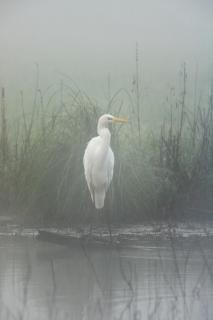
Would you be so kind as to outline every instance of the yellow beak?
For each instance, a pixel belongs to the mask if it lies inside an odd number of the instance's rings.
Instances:
[[[112,119],[113,122],[122,123],[127,123],[128,121],[128,119],[124,118],[113,117],[113,121]]]

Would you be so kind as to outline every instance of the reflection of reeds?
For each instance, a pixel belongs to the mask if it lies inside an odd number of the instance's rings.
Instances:
[[[139,263],[130,257],[124,258],[125,249],[108,248],[103,250],[102,255],[98,254],[98,259],[94,249],[90,250],[86,246],[82,248],[87,259],[84,260],[88,271],[88,277],[92,276],[91,289],[85,306],[79,299],[79,303],[82,307],[82,317],[76,318],[85,320],[102,319],[138,320],[145,319],[152,320],[157,319],[161,320],[174,319],[194,319],[202,313],[202,320],[211,319],[212,308],[209,304],[211,297],[213,279],[212,258],[208,256],[212,239],[207,234],[205,239],[199,238],[195,241],[190,239],[177,239],[174,228],[168,226],[169,239],[162,244],[151,242],[147,247],[149,255],[143,246],[137,250]],[[33,270],[39,266],[32,265],[36,260],[30,258],[28,251],[24,258],[25,271],[21,283],[19,276],[13,275],[18,282],[12,281],[14,287],[11,291],[19,301],[19,310],[7,301],[8,305],[4,305],[0,299],[0,318],[6,320],[23,320],[33,319],[34,314],[30,308],[32,299],[32,295],[40,293],[31,291],[34,286]],[[66,275],[60,273],[60,268],[55,269],[54,262],[50,257],[47,284],[50,279],[50,291],[45,291],[48,302],[44,309],[47,320],[70,319],[73,310],[65,312],[60,306],[61,292],[63,297],[63,288],[60,283],[60,278],[66,276],[73,276],[73,269]],[[73,254],[69,259],[78,258],[79,254]],[[70,287],[70,297],[76,294]],[[201,268],[194,268],[195,263],[199,263]],[[100,264],[99,257],[103,258],[104,262]],[[85,279],[85,289],[89,282]],[[78,260],[76,264],[84,262],[82,260]],[[115,281],[115,273],[119,279]],[[66,287],[65,294],[69,294]],[[63,262],[69,264],[69,260]],[[142,265],[140,258],[144,261]],[[132,252],[129,247],[128,252]],[[16,292],[18,287],[20,291]],[[208,247],[207,252],[206,243]]]
[[[161,246],[156,242],[156,249],[157,251],[154,260],[148,261],[147,288],[147,292],[148,300],[147,305],[144,310],[141,305],[143,301],[138,295],[140,291],[136,290],[137,286],[142,286],[141,279],[138,283],[138,274],[144,271],[137,267],[134,271],[136,276],[132,277],[132,270],[134,264],[129,261],[124,262],[120,260],[120,272],[123,280],[129,289],[127,302],[125,304],[117,319],[135,319],[135,315],[140,319],[180,319],[191,319],[198,316],[199,311],[203,319],[209,319],[210,315],[212,311],[209,307],[210,296],[205,296],[205,292],[208,291],[209,280],[212,282],[213,269],[202,245],[203,240],[198,238],[196,242],[190,240],[189,242],[177,238],[172,227],[168,227],[169,235],[167,246],[167,253],[165,258],[165,253],[161,252]],[[197,261],[201,266],[201,270],[197,269],[198,272],[192,282],[191,277],[190,269],[193,265],[195,256],[197,256]],[[204,243],[209,245],[213,241],[206,236]],[[170,299],[166,300],[168,293],[162,293],[168,290]],[[134,308],[135,301],[140,301],[135,305],[139,308]],[[168,270],[168,258],[171,264]],[[164,281],[160,281],[162,276]],[[154,289],[153,286],[153,277],[154,279]],[[208,251],[210,250],[208,245]]]

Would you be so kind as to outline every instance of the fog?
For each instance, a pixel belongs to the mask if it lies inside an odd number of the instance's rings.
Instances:
[[[141,75],[143,86],[147,97],[147,101],[154,102],[153,97],[163,98],[170,87],[176,84],[182,63],[186,62],[189,78],[194,79],[196,72],[201,90],[208,88],[213,68],[213,45],[212,41],[213,23],[212,15],[213,11],[213,4],[211,0],[165,1],[139,1],[116,0],[101,1],[45,0],[41,1],[23,0],[19,1],[9,0],[1,0],[0,17],[0,86],[6,86],[8,96],[15,98],[21,89],[27,92],[34,87],[35,79],[35,63],[39,63],[40,73],[40,86],[44,88],[60,79],[60,73],[64,73],[73,78],[78,85],[90,95],[98,99],[104,99],[106,94],[107,78],[110,73],[112,89],[115,90],[124,86],[130,89],[135,69],[135,52],[136,42],[138,43]]]
[[[116,319],[213,319],[212,297],[213,293],[213,250],[213,226],[212,221],[213,197],[213,0],[101,0],[79,1],[69,0],[0,0],[0,250],[0,319],[16,319]],[[123,119],[105,117],[99,123],[98,138],[87,144],[96,133],[98,117],[105,111]],[[101,204],[97,205],[98,194],[103,198]],[[110,140],[114,156],[109,149]]]

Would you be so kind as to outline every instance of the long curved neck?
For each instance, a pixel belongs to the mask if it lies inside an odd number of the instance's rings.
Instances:
[[[107,147],[106,148],[110,146],[111,136],[111,134],[108,128],[104,127],[98,127],[98,131],[97,129],[99,135],[101,138],[103,142],[103,147]]]
[[[107,127],[100,124],[98,124],[97,130],[98,134],[100,137],[102,141],[101,146],[100,144],[99,155],[99,159],[98,161],[99,165],[102,165],[105,159],[108,152],[110,146],[111,134],[108,128]]]

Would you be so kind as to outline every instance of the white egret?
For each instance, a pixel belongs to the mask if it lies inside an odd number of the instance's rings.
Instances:
[[[113,176],[114,162],[114,155],[112,150],[110,146],[111,134],[108,128],[108,123],[126,123],[127,119],[115,117],[109,114],[105,114],[100,117],[98,121],[97,130],[98,136],[93,138],[89,141],[84,154],[83,160],[85,176],[88,187],[93,201],[97,210],[103,208],[106,192],[109,187],[111,181]]]

